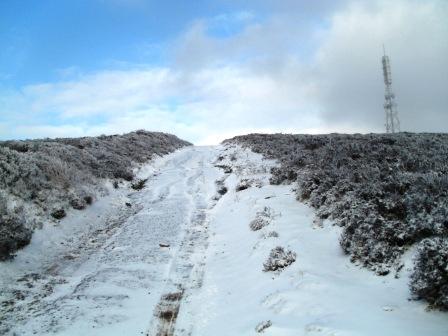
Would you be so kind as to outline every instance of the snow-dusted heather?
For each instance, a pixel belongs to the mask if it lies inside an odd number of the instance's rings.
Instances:
[[[422,297],[429,301],[432,306],[437,307],[448,307],[448,276],[447,272],[448,268],[448,240],[437,237],[432,239],[426,239],[421,242],[418,247],[419,252],[415,262],[416,262],[416,271],[412,275],[411,289],[417,297]]]
[[[166,154],[190,144],[172,135],[155,132],[138,131],[127,134],[93,137],[15,141],[0,141],[0,261],[10,258],[16,250],[28,244],[35,229],[41,227],[47,221],[55,221],[64,217],[69,209],[81,210],[92,203],[99,195],[104,195],[107,190],[104,186],[105,180],[113,180],[116,188],[124,181],[134,180],[134,170],[138,165],[148,161],[154,157]]]
[[[421,134],[402,133],[390,135],[378,134],[358,135],[289,135],[279,134],[271,135],[255,134],[233,138],[229,141],[246,146],[268,158],[278,160],[282,165],[273,169],[271,183],[298,182],[297,197],[316,208],[319,217],[334,219],[343,229],[339,244],[354,262],[358,262],[382,275],[388,274],[392,268],[398,270],[404,267],[400,256],[412,246],[426,239],[415,266],[411,287],[416,297],[426,299],[435,307],[448,309],[448,267],[437,266],[445,250],[437,250],[427,253],[429,244],[442,246],[447,244],[448,224],[448,134]],[[438,276],[429,276],[434,272]]]

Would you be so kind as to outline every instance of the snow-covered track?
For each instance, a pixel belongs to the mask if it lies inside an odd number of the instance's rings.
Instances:
[[[198,286],[201,280],[201,257],[207,246],[207,233],[206,212],[216,192],[215,180],[222,175],[221,170],[213,165],[217,150],[208,148],[189,147],[167,156],[162,159],[142,190],[129,192],[124,199],[116,199],[117,209],[107,204],[101,219],[94,213],[77,225],[87,225],[89,220],[101,222],[105,224],[76,237],[70,237],[71,243],[61,239],[64,254],[52,256],[51,251],[32,244],[19,253],[16,261],[0,266],[12,276],[3,278],[2,288],[7,288],[12,294],[24,283],[16,282],[13,276],[14,271],[23,278],[20,269],[21,265],[26,265],[34,250],[43,254],[40,259],[48,259],[43,265],[25,266],[30,270],[25,276],[26,284],[33,290],[27,290],[13,308],[2,307],[4,334],[11,335],[44,335],[48,334],[69,335],[140,335],[154,330],[152,318],[160,308],[160,302],[169,302],[174,313],[167,319],[168,313],[164,315],[170,326],[163,328],[169,331],[158,335],[170,335],[181,299],[193,287]],[[165,300],[177,293],[182,293],[177,300]],[[51,285],[51,291],[43,291]],[[131,206],[125,206],[125,199]]]
[[[168,274],[165,279],[165,285],[159,302],[155,308],[152,320],[147,332],[147,336],[169,336],[182,333],[187,334],[188,330],[176,331],[176,321],[183,299],[189,296],[191,291],[199,289],[202,284],[205,262],[205,255],[208,245],[208,214],[216,202],[214,195],[216,191],[215,179],[220,173],[218,169],[212,165],[213,156],[202,157],[198,160],[195,172],[186,179],[187,193],[190,200],[190,214],[185,225],[184,234],[172,259]]]

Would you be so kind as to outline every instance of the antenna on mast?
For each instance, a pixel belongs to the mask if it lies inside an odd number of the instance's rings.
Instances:
[[[400,124],[398,116],[397,105],[395,102],[395,95],[392,90],[392,82],[390,61],[388,56],[386,54],[384,44],[383,45],[383,51],[382,62],[383,72],[385,87],[385,99],[384,108],[386,115],[386,132],[391,133],[400,132]]]

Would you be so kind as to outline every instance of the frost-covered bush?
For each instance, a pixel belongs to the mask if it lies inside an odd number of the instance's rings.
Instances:
[[[401,133],[391,134],[344,135],[340,134],[317,135],[253,134],[234,138],[226,141],[239,143],[270,159],[277,159],[281,165],[272,170],[271,184],[298,182],[297,197],[314,207],[321,218],[331,218],[344,229],[339,243],[344,251],[350,255],[352,261],[358,262],[382,275],[387,274],[392,267],[400,267],[400,255],[411,246],[429,237],[447,237],[448,230],[448,134],[422,134]]]
[[[265,320],[267,321],[263,321],[257,324],[256,328],[255,326],[255,331],[258,333],[262,333],[267,329],[272,326],[272,322],[269,320]]]
[[[264,236],[267,238],[278,238],[279,236],[279,234],[275,231],[271,231],[269,232]]]
[[[31,230],[25,227],[25,222],[19,211],[18,212],[15,208],[14,211],[9,211],[6,196],[3,192],[0,191],[0,262],[10,258],[16,250],[28,244],[31,238]]]
[[[415,261],[414,272],[411,278],[411,291],[417,298],[427,300],[433,307],[448,310],[448,238],[437,238],[429,239],[429,238],[422,241],[418,248],[417,256]]]
[[[237,185],[235,188],[235,189],[237,192],[245,190],[251,187],[251,180],[247,179],[242,179]]]
[[[0,191],[5,199],[10,202],[10,207],[6,204],[0,218],[0,230],[1,234],[0,251],[13,251],[29,242],[28,233],[41,225],[43,221],[52,219],[51,214],[56,214],[55,218],[61,218],[62,211],[71,207],[80,210],[92,203],[95,195],[101,191],[104,179],[121,179],[129,181],[134,180],[133,171],[137,164],[146,162],[156,155],[163,155],[190,144],[172,135],[157,132],[137,131],[129,134],[94,137],[52,139],[0,142]]]
[[[296,253],[290,250],[286,250],[282,247],[279,246],[273,249],[272,249],[268,258],[263,265],[265,273],[266,272],[281,270],[290,265],[296,260]]]
[[[131,188],[135,190],[140,190],[144,188],[147,181],[147,179],[143,179],[136,181],[137,182],[131,184]]]
[[[252,231],[256,231],[260,230],[266,226],[270,224],[272,218],[274,217],[271,208],[265,206],[262,210],[257,212],[256,215],[255,219],[250,222],[249,226]]]
[[[270,222],[265,218],[261,217],[256,217],[255,219],[250,222],[249,226],[252,231],[256,231],[260,230],[264,227],[268,225],[269,225]]]
[[[27,228],[24,221],[10,216],[6,217],[1,216],[0,219],[0,261],[3,261],[13,257],[13,253],[17,250],[25,246],[29,243],[31,239],[32,233],[31,229]]]

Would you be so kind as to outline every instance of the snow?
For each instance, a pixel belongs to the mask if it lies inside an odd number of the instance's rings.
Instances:
[[[408,274],[402,274],[398,280],[394,276],[380,277],[349,262],[349,258],[343,254],[338,242],[341,230],[326,220],[321,226],[316,223],[313,210],[295,200],[295,193],[291,186],[279,186],[265,185],[236,192],[235,187],[241,179],[262,179],[263,174],[247,169],[231,176],[225,181],[229,191],[213,210],[210,226],[210,244],[206,258],[205,277],[202,288],[187,299],[181,308],[178,320],[178,330],[191,328],[193,335],[256,335],[255,327],[265,320],[273,324],[262,332],[267,335],[448,335],[448,319],[445,313],[425,311],[425,305],[420,302],[408,301]],[[263,272],[263,265],[271,250],[278,245],[297,252],[297,260],[279,273]],[[250,223],[266,206],[275,214],[269,225],[255,232],[250,229]],[[237,148],[239,164],[248,167],[257,167],[270,164],[259,157]],[[270,231],[276,231],[280,237],[266,237]]]
[[[5,315],[4,323],[10,327],[9,335],[143,335],[257,335],[256,327],[265,335],[448,335],[447,313],[426,310],[422,302],[409,301],[408,282],[411,253],[405,256],[406,265],[396,280],[393,274],[382,277],[351,263],[339,246],[340,229],[328,221],[316,222],[313,210],[295,199],[294,186],[273,186],[268,184],[270,168],[276,164],[237,146],[185,148],[141,167],[136,173],[139,179],[149,178],[144,188],[138,192],[124,187],[114,190],[82,212],[71,211],[58,227],[46,226],[34,235],[31,244],[19,252],[14,261],[0,264],[0,285],[3,297],[19,289],[26,297],[16,302],[15,310]],[[272,249],[279,246],[296,253],[296,260],[281,271],[265,272],[262,268]],[[251,230],[250,223],[258,216],[262,216],[268,224],[256,231]],[[24,276],[32,277],[33,272],[40,275],[34,280],[16,281]],[[231,167],[233,172],[227,175],[218,165]],[[236,192],[243,179],[250,187]],[[222,184],[228,189],[224,196],[217,193]],[[160,318],[170,311],[170,321]]]

